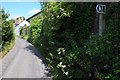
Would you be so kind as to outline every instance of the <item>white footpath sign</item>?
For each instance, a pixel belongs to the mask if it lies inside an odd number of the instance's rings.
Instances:
[[[96,9],[97,13],[105,13],[106,7],[105,5],[99,4],[96,6]]]

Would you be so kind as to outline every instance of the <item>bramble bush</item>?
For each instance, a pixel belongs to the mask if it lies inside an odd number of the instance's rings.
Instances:
[[[120,36],[120,27],[119,29],[120,24],[120,22],[119,24],[120,18],[118,13],[119,7],[119,3],[105,3],[106,5],[111,7],[107,7],[106,13],[104,16],[106,22],[105,29],[103,36],[99,36],[96,34],[91,36],[96,26],[96,25],[95,21],[97,17],[95,9],[97,3],[72,3],[66,2],[68,3],[60,2],[49,2],[47,3],[42,3],[42,10],[40,14],[41,17],[35,18],[34,20],[39,21],[40,19],[40,22],[33,22],[31,27],[30,28],[31,33],[29,37],[30,41],[38,48],[41,53],[45,58],[54,76],[54,79],[61,80],[61,78],[64,78],[65,80],[70,79],[74,80],[79,79],[89,79],[102,80],[107,78],[112,79],[119,79],[120,71],[120,67],[119,69],[120,63],[120,56],[119,52],[120,48],[120,40],[119,42]]]

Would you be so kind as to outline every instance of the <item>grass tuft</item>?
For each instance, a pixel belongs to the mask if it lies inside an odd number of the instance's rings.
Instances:
[[[3,47],[2,45],[2,50],[0,52],[0,59],[2,59],[13,47],[15,43],[15,40],[11,40],[10,42],[6,42],[4,45]]]

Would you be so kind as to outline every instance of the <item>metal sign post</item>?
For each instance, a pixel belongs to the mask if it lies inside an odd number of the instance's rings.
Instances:
[[[98,14],[99,12],[99,35],[102,36],[103,34],[103,33],[104,29],[103,31],[104,28],[103,15],[105,13],[106,7],[105,5],[99,4],[96,6],[96,10]]]

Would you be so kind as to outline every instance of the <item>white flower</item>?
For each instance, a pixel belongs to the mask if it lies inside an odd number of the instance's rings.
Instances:
[[[63,49],[63,52],[65,52],[65,49]]]
[[[65,75],[68,75],[68,72],[65,72]]]
[[[61,65],[62,65],[62,62],[58,63]]]
[[[61,52],[57,53],[60,54],[61,54]]]
[[[65,66],[67,65],[62,65],[63,68],[67,67]]]
[[[58,47],[57,52],[60,52],[58,54],[64,53],[65,51],[65,49],[63,48],[59,48]]]

